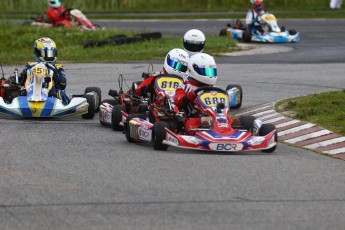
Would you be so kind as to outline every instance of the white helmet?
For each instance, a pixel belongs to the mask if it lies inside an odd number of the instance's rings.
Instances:
[[[164,63],[164,68],[167,73],[177,75],[183,77],[186,72],[188,68],[189,56],[187,52],[182,49],[176,48],[174,49],[173,49],[166,55]]]
[[[197,29],[192,29],[188,31],[187,31],[184,36],[183,43],[185,49],[190,55],[193,54],[200,52],[202,52],[204,48],[206,39],[204,33]]]
[[[208,85],[215,85],[217,81],[217,69],[215,61],[213,57],[205,53],[197,53],[191,57],[188,65],[189,73],[189,77],[201,83]]]
[[[57,8],[61,6],[61,0],[48,0],[48,4],[52,7]]]

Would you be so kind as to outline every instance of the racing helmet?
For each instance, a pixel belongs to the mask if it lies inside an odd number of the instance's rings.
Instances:
[[[185,33],[183,40],[184,49],[191,55],[200,52],[202,52],[204,48],[206,39],[204,33],[201,31],[197,29],[191,29]]]
[[[189,57],[188,53],[184,50],[182,49],[176,48],[174,49],[173,49],[166,55],[164,63],[164,68],[167,73],[177,75],[183,77],[186,72],[187,72],[188,68]]]
[[[262,12],[260,11],[264,10],[264,7],[263,0],[251,0],[254,11],[257,13]]]
[[[48,0],[48,3],[50,7],[57,8],[61,6],[61,0]]]
[[[215,61],[213,57],[205,53],[197,53],[191,57],[188,66],[189,73],[189,78],[191,78],[196,81],[207,85],[215,85],[217,81],[217,69]]]
[[[51,39],[46,37],[41,37],[43,38],[37,39],[34,43],[34,56],[37,62],[55,62],[57,59],[57,50],[55,42]]]

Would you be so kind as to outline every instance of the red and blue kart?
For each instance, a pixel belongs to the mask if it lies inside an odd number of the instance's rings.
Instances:
[[[48,93],[52,86],[52,81],[51,77],[32,76],[28,76],[27,82],[27,86],[23,87],[18,84],[18,80],[17,69],[15,72],[16,76],[11,77],[17,80],[13,82],[3,77],[0,81],[0,114],[16,117],[60,117],[76,115],[81,115],[85,119],[92,119],[95,113],[98,109],[101,95],[101,90],[96,87],[87,87],[84,95],[73,95],[71,101],[66,105],[63,104],[61,100],[56,97],[48,97]]]
[[[239,119],[241,124],[239,127],[235,127],[230,123],[228,118],[229,106],[229,97],[226,91],[222,89],[214,87],[202,87],[196,90],[197,96],[196,103],[198,110],[201,114],[201,126],[192,130],[194,134],[192,135],[186,133],[183,128],[176,126],[173,129],[168,122],[161,120],[154,123],[150,122],[147,118],[133,114],[127,117],[125,128],[126,137],[129,142],[143,142],[148,141],[152,142],[153,148],[157,150],[167,150],[168,146],[189,149],[208,151],[213,151],[232,152],[260,150],[264,152],[273,152],[276,148],[278,139],[276,127],[272,124],[264,124],[259,120],[252,116],[241,116]]]
[[[294,43],[300,40],[299,33],[293,29],[287,30],[283,27],[279,27],[276,20],[275,16],[272,14],[266,13],[261,16],[263,23],[262,31],[259,31],[256,27],[248,28],[245,26],[238,20],[232,25],[228,23],[228,28],[220,30],[220,36],[228,36],[233,38],[237,40],[249,43],[249,42],[272,43]]]

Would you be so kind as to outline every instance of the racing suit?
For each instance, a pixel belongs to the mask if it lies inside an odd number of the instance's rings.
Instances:
[[[53,8],[55,7],[50,7],[48,8],[46,13],[48,18],[53,24],[55,26],[59,26],[72,27],[72,25],[70,21],[71,19],[69,15],[64,7],[60,6],[61,7]]]
[[[65,73],[62,65],[60,64],[43,62],[46,66],[48,70],[48,75],[52,74],[52,77],[53,85],[49,91],[48,94],[49,97],[56,97],[62,100],[62,103],[65,105],[69,103],[70,101],[64,90],[65,90],[67,83],[67,81]],[[39,62],[29,62],[25,67],[18,77],[19,83],[20,85],[25,86],[28,74],[33,66],[34,66]]]
[[[141,96],[144,95],[149,92],[152,93],[154,92],[154,86],[153,86],[155,78],[159,75],[163,74],[167,74],[167,72],[163,69],[162,71],[156,72],[155,72],[150,75],[136,88],[134,93],[137,95]]]
[[[262,27],[262,22],[263,24],[261,17],[265,12],[263,10],[258,13],[256,12],[252,9],[249,9],[246,16],[246,24],[249,29],[255,33],[258,31],[262,34],[264,33],[264,31]]]
[[[200,87],[204,86],[208,86],[207,85],[193,81],[189,81],[187,80],[178,88],[177,89],[174,98],[174,102],[176,106],[183,109],[185,113],[186,118],[185,121],[185,130],[189,135],[193,135],[195,132],[191,130],[197,128],[201,126],[201,115],[197,109],[195,103],[196,95],[194,91]],[[230,116],[226,117],[231,125],[232,124],[232,120]]]

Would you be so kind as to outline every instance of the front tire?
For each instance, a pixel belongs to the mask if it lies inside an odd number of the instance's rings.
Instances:
[[[168,145],[162,143],[166,136],[166,129],[164,128],[168,128],[168,124],[166,122],[160,121],[158,122],[156,122],[153,127],[152,138],[152,144],[154,149],[157,150],[161,150],[166,151],[168,147]]]
[[[264,124],[260,127],[259,134],[260,136],[264,136],[270,133],[275,130],[276,130],[276,126],[273,124]],[[262,152],[269,153],[270,153],[274,152],[277,146],[275,146],[273,147],[268,149],[262,150]],[[274,137],[276,142],[278,142],[278,136],[277,132],[276,132]]]
[[[84,94],[84,98],[86,98],[87,102],[89,105],[88,109],[88,113],[82,115],[83,118],[86,119],[93,119],[93,118],[95,114],[95,106],[96,108],[95,103],[94,96],[92,95],[86,94],[85,96]]]
[[[85,90],[85,94],[89,93],[90,92],[95,92],[98,96],[98,106],[96,108],[95,112],[99,112],[99,107],[101,103],[101,89],[98,87],[87,87]]]
[[[252,38],[251,31],[247,29],[247,30],[244,31],[242,35],[242,38],[244,42],[249,43],[250,43]]]
[[[111,126],[114,131],[119,131],[123,130],[123,127],[118,123],[120,123],[122,119],[122,115],[121,111],[123,111],[126,109],[123,106],[119,105],[114,105],[113,108],[111,122]]]
[[[226,87],[226,91],[232,88],[236,88],[239,89],[239,96],[238,94],[239,99],[239,103],[236,105],[229,108],[233,109],[239,109],[241,107],[242,103],[242,95],[243,95],[242,91],[242,87],[240,85],[234,84],[230,84]]]
[[[128,116],[126,120],[124,130],[125,128],[125,136],[128,142],[131,143],[136,142],[134,138],[131,137],[130,132],[130,128],[129,124],[130,120],[132,120],[134,118],[139,117],[137,118],[145,119],[145,115],[141,114],[132,114],[128,115]]]

